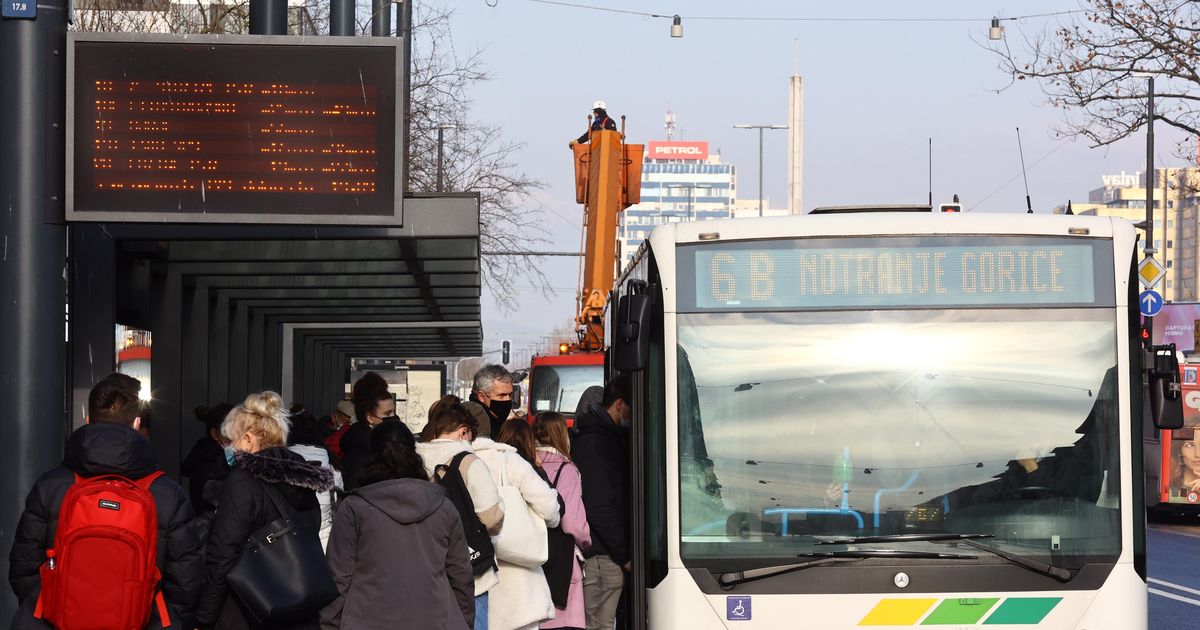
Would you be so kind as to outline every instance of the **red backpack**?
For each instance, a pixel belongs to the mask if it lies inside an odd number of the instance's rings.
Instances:
[[[161,577],[157,564],[157,522],[156,507],[149,488],[163,474],[160,470],[136,481],[115,474],[86,478],[76,475],[61,504],[53,548],[47,550],[47,560],[40,569],[41,589],[34,616],[43,619],[59,630],[143,630],[149,623],[152,601],[156,604],[164,628],[170,623],[164,599],[158,587]]]

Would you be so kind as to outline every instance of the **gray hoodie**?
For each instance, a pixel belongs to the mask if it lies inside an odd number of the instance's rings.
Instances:
[[[401,619],[404,627],[434,630],[468,630],[474,625],[474,588],[466,541],[458,514],[441,487],[423,480],[399,479],[378,482],[355,490],[343,500],[337,511],[328,548],[328,557],[340,596],[321,612],[322,629],[351,628],[356,630],[393,629]]]

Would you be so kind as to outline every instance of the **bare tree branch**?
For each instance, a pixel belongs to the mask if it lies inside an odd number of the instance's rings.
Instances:
[[[1081,0],[1082,14],[1075,14],[1040,32],[1025,37],[1023,51],[1015,54],[1005,45],[1003,50],[991,47],[1000,59],[1000,68],[1015,81],[1030,80],[1038,82],[1050,105],[1064,110],[1064,118],[1055,131],[1067,138],[1085,138],[1095,147],[1109,145],[1138,131],[1147,121],[1145,74],[1156,77],[1156,119],[1195,136],[1200,134],[1200,70],[1200,3],[1188,0]],[[1195,159],[1190,149],[1194,138],[1181,142],[1180,155]]]

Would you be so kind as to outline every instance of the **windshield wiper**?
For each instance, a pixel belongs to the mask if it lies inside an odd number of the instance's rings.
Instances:
[[[844,561],[840,558],[829,556],[825,556],[817,559],[799,563],[771,566],[741,571],[723,573],[718,578],[718,582],[722,588],[729,588],[743,583],[784,574],[805,569],[812,567]]]
[[[893,542],[926,541],[932,542],[953,541],[970,539],[993,538],[994,534],[970,533],[960,533],[922,534],[917,533],[913,534],[903,534],[864,536],[814,536],[818,545]]]
[[[1072,580],[1072,573],[1068,570],[1022,556],[994,548],[965,539],[956,541],[972,548],[988,552],[1005,559],[1014,564],[1035,572],[1066,582]]]
[[[948,533],[944,534],[904,534],[848,537],[815,537],[817,545],[892,542],[918,541],[935,542],[958,542],[975,549],[982,550],[1005,559],[1017,565],[1035,572],[1063,581],[1069,581],[1072,576],[1070,571],[1008,552],[974,542],[975,539],[994,538],[994,534],[966,533]]]
[[[870,558],[937,559],[975,559],[979,556],[962,554],[882,549],[864,549],[804,554],[815,559],[799,563],[773,566],[723,573],[717,579],[722,588],[728,588],[751,581],[793,572],[817,566],[852,560]]]

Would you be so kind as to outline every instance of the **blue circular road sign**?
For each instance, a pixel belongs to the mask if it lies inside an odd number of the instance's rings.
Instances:
[[[1142,316],[1151,317],[1156,315],[1162,310],[1164,301],[1161,295],[1153,290],[1145,290],[1139,296],[1139,305]]]

